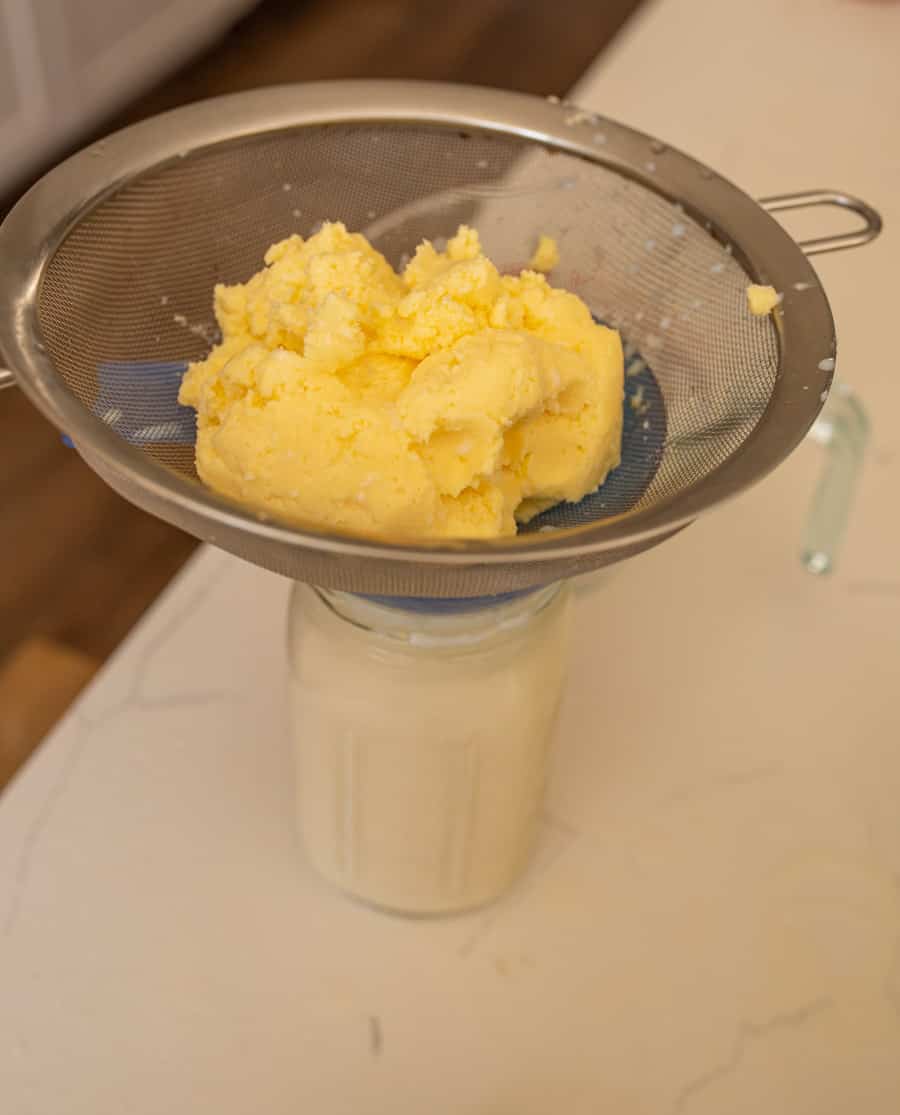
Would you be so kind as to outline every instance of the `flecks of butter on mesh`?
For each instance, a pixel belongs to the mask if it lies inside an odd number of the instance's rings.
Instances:
[[[629,401],[630,405],[635,412],[639,414],[645,414],[650,405],[645,399],[644,385],[640,384],[634,392],[629,397]]]
[[[752,314],[756,316],[763,316],[771,313],[774,308],[781,303],[783,296],[770,285],[749,284],[746,291],[748,306]]]

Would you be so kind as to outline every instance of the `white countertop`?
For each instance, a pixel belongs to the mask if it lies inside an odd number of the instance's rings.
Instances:
[[[0,1075],[3,1110],[18,1115],[157,1115],[161,1112],[281,1115],[598,1115],[884,1114],[900,1109],[900,715],[900,593],[898,516],[900,379],[894,370],[895,276],[900,270],[899,5],[842,1],[661,0],[645,12],[580,87],[580,102],[667,138],[758,193],[831,185],[859,193],[883,209],[888,231],[875,246],[820,263],[839,326],[841,374],[861,391],[874,418],[873,444],[839,571],[828,580],[808,576],[797,559],[801,522],[819,461],[809,445],[756,490],[604,580],[584,582],[572,672],[539,855],[527,880],[503,903],[470,917],[416,923],[376,914],[334,895],[310,873],[295,845],[283,694],[285,582],[209,549],[198,554],[0,801]]]

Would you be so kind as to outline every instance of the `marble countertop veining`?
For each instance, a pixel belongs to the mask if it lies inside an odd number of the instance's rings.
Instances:
[[[382,916],[335,895],[310,872],[296,846],[284,695],[285,582],[208,548],[191,562],[0,800],[0,1071],[4,1109],[19,1115],[189,1112],[343,1115],[548,1115],[716,1115],[886,1113],[900,1108],[900,596],[896,495],[900,458],[895,422],[900,391],[890,360],[900,169],[894,126],[900,105],[900,75],[889,44],[898,42],[900,6],[827,0],[761,1],[750,10],[732,0],[655,0],[581,85],[577,100],[654,132],[708,160],[757,193],[830,184],[859,192],[884,209],[888,232],[868,250],[821,261],[841,337],[839,372],[860,390],[874,419],[873,444],[839,571],[828,580],[809,577],[797,561],[800,525],[820,461],[808,445],[766,482],[658,549],[580,587],[575,655],[538,854],[525,882],[506,900],[473,916],[419,922]]]

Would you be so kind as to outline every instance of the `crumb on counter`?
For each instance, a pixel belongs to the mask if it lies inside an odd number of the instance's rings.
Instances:
[[[538,272],[547,273],[559,264],[560,255],[557,242],[553,237],[542,234],[539,239],[537,246],[529,262],[529,268]]]
[[[747,295],[748,305],[751,313],[757,316],[763,316],[772,312],[775,307],[781,303],[783,295],[779,293],[770,285],[749,284],[747,288]]]

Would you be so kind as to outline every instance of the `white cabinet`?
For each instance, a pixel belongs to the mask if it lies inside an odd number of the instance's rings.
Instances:
[[[219,34],[242,13],[253,6],[254,0],[0,0],[0,190],[13,185],[38,164],[140,91],[165,75]]]

